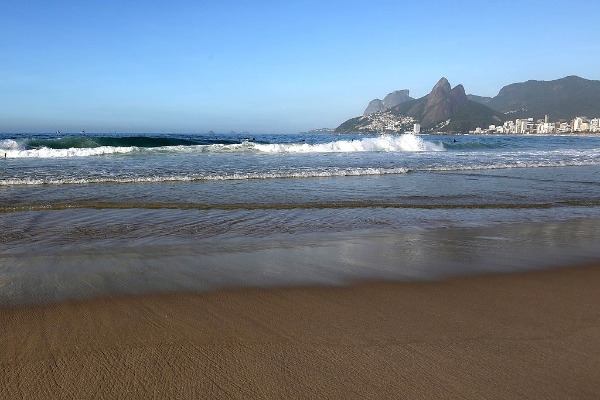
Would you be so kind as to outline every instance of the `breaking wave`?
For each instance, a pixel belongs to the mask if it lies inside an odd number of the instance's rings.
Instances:
[[[357,152],[400,152],[445,151],[444,144],[430,142],[411,134],[402,135],[386,135],[356,139],[339,140],[322,143],[272,143],[260,142],[249,139],[195,139],[148,137],[137,136],[133,137],[76,137],[41,139],[7,139],[0,141],[0,151],[6,152],[6,158],[49,158],[84,157],[117,154],[168,152],[172,153],[243,152],[274,153],[327,153],[340,152],[344,153]]]
[[[319,144],[310,144],[306,143],[294,144],[256,144],[255,147],[259,151],[271,153],[312,153],[335,152],[408,152],[431,151],[444,151],[443,145],[427,141],[413,134],[404,134],[399,136],[391,135],[382,135],[378,137],[349,140],[342,140]]]

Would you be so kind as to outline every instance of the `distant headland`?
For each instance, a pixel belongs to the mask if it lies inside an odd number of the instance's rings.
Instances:
[[[600,133],[600,81],[584,79],[576,76],[569,76],[552,81],[530,81],[511,84],[503,87],[496,97],[486,97],[466,94],[463,85],[452,87],[446,78],[440,78],[429,94],[418,99],[410,98],[408,89],[390,92],[383,100],[375,99],[368,104],[363,115],[349,119],[335,129],[336,133],[397,132],[414,131],[416,126],[422,132],[457,133],[541,134],[577,132],[587,132]]]

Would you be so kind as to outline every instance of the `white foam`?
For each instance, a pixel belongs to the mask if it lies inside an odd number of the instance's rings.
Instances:
[[[259,180],[264,179],[335,177],[350,176],[378,175],[395,174],[402,174],[410,171],[405,168],[352,168],[342,169],[335,168],[326,170],[316,170],[285,172],[251,173],[209,174],[186,175],[116,177],[86,178],[56,178],[42,179],[38,178],[10,179],[0,180],[0,186],[17,185],[71,184],[123,183],[154,183],[174,181],[182,182],[197,181]]]
[[[391,135],[383,135],[376,137],[352,140],[342,140],[319,144],[310,144],[306,143],[296,144],[254,144],[255,149],[262,152],[275,153],[315,153],[338,152],[407,152],[434,151],[443,151],[444,147],[431,142],[425,141],[421,138],[412,134],[404,134],[399,136]]]
[[[396,174],[404,174],[412,171],[437,172],[468,171],[503,169],[538,168],[552,167],[585,166],[599,165],[598,160],[563,160],[527,161],[518,160],[510,162],[501,162],[489,164],[463,164],[428,166],[424,166],[412,168],[401,167],[381,168],[372,167],[358,168],[334,168],[307,170],[268,172],[235,172],[222,174],[216,173],[180,175],[131,176],[79,177],[45,178],[14,178],[0,179],[0,186],[21,185],[40,185],[49,184],[53,185],[68,184],[128,183],[148,183],[171,182],[252,180],[298,178],[341,177],[346,176],[366,176]]]
[[[444,151],[444,146],[426,141],[419,137],[412,134],[403,135],[385,135],[360,139],[348,140],[341,140],[317,144],[302,143],[270,144],[263,144],[247,141],[235,144],[220,144],[185,146],[174,146],[151,148],[102,146],[91,148],[79,148],[55,149],[44,147],[33,149],[26,149],[23,143],[10,139],[0,141],[0,149],[5,152],[8,158],[50,158],[83,157],[140,152],[154,153],[159,152],[187,153],[200,152],[250,152],[255,151],[269,153],[328,153],[341,152],[345,153],[358,152],[405,152]]]
[[[83,157],[103,155],[114,154],[123,154],[130,153],[140,150],[136,147],[122,147],[100,146],[102,147],[88,148],[52,149],[47,147],[43,147],[35,149],[23,149],[19,147],[15,149],[9,149],[5,150],[6,154],[8,158],[54,158],[77,157]]]
[[[5,140],[0,140],[0,151],[18,150],[22,148],[22,146],[16,140],[10,139],[3,139]]]

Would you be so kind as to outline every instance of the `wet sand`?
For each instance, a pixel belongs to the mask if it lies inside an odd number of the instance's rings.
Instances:
[[[600,264],[504,275],[457,278],[439,282],[368,283],[346,287],[301,287],[266,289],[242,289],[193,294],[170,294],[105,298],[57,304],[0,308],[0,398],[358,398],[408,398],[412,399],[451,398],[598,398],[600,383]]]

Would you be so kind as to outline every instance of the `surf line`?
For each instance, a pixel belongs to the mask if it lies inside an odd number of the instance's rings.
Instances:
[[[600,200],[594,201],[567,201],[552,203],[494,203],[444,204],[388,203],[358,202],[302,203],[272,203],[268,204],[260,203],[204,204],[176,203],[91,203],[83,202],[79,203],[33,204],[26,204],[14,206],[0,206],[0,213],[6,213],[30,211],[55,211],[81,209],[102,210],[116,210],[137,209],[160,210],[221,210],[225,211],[244,210],[292,210],[296,209],[305,210],[334,209],[384,208],[395,209],[438,209],[442,210],[463,209],[548,209],[558,207],[595,207],[600,206]]]

